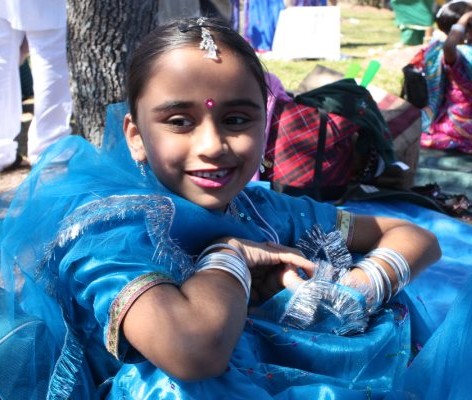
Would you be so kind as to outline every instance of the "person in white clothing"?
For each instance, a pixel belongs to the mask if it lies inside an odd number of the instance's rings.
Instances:
[[[28,131],[27,154],[29,163],[34,164],[43,150],[60,138],[71,133],[70,122],[72,107],[66,49],[66,0],[0,0],[0,119],[1,123],[0,134],[0,171],[11,168],[22,160],[18,152],[18,144],[15,140],[21,129],[22,102],[19,69],[21,44],[26,37],[28,43],[34,90],[34,116]]]

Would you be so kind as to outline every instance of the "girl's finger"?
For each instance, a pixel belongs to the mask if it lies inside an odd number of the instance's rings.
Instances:
[[[272,249],[277,250],[276,253],[282,263],[291,265],[299,267],[303,269],[311,275],[315,268],[315,264],[306,258],[300,250],[285,246],[272,242],[266,242],[267,247]]]
[[[282,285],[286,288],[290,289],[291,290],[295,290],[298,285],[304,281],[297,273],[295,270],[290,268],[285,271],[282,275]]]
[[[308,275],[312,275],[316,267],[315,263],[303,257],[294,254],[286,253],[280,253],[279,256],[280,262],[286,265],[290,265],[295,267],[302,268]]]

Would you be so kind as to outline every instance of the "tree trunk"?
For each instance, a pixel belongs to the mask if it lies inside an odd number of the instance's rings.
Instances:
[[[74,110],[75,133],[82,135],[97,146],[101,146],[104,127],[106,105],[125,100],[125,73],[129,58],[140,39],[157,25],[158,18],[158,0],[93,0],[89,1],[79,0],[68,0],[68,54]]]

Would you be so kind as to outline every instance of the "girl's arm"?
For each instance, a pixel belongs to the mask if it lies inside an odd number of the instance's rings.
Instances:
[[[448,34],[443,46],[444,60],[448,65],[453,65],[457,58],[457,45],[464,43],[464,39],[468,33],[469,25],[472,19],[472,11],[463,14],[456,24],[454,24]]]
[[[237,280],[228,273],[218,270],[206,270],[195,274],[180,287],[165,284],[153,287],[138,298],[130,308],[122,324],[123,333],[129,342],[147,359],[157,367],[180,379],[187,380],[204,379],[222,374],[227,366],[231,353],[241,334],[246,316],[246,303],[244,290]]]
[[[184,380],[199,380],[220,375],[225,371],[234,348],[239,339],[244,326],[247,313],[247,301],[245,292],[239,281],[229,273],[219,270],[211,269],[197,272],[180,287],[164,284],[149,289],[133,303],[123,321],[122,328],[126,339],[148,360],[171,375]],[[288,264],[292,264],[313,270],[314,266],[294,250],[280,246],[273,247],[265,243],[260,244],[248,241],[241,241],[234,239],[226,239],[243,253],[248,267]]]
[[[413,277],[426,267],[437,260],[441,257],[441,252],[436,236],[430,232],[405,220],[391,218],[356,215],[354,225],[352,240],[350,244],[350,250],[356,252],[366,253],[375,248],[389,248],[398,252],[405,258],[409,265],[411,270],[411,276]],[[383,266],[394,286],[397,282],[395,273],[381,260],[375,260]]]

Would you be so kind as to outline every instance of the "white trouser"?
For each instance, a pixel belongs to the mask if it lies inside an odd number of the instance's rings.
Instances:
[[[0,19],[0,120],[2,125],[0,129],[0,170],[12,163],[16,157],[17,143],[13,140],[20,133],[21,125],[20,121],[22,110],[19,68],[20,47],[25,35],[28,41],[34,92],[34,116],[28,131],[28,158],[34,164],[41,152],[58,139],[70,133],[70,120],[72,108],[67,62],[66,47],[66,28],[41,31],[31,31],[25,32],[14,30],[6,20]]]

